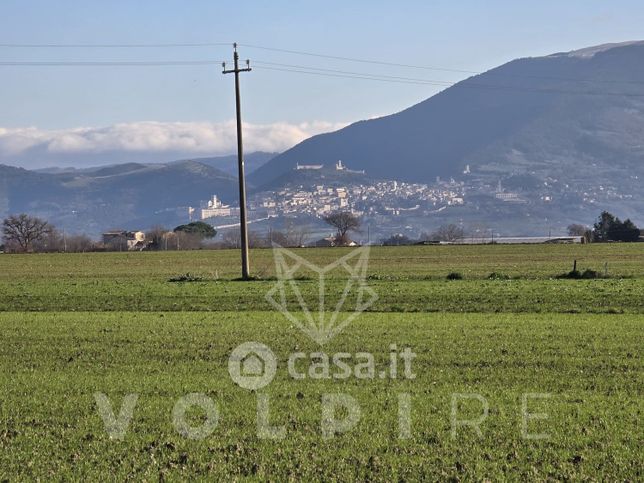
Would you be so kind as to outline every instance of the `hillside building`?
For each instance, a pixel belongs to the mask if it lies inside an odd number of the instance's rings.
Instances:
[[[302,165],[298,163],[296,163],[296,170],[320,170],[322,169],[324,165],[322,164],[306,165]]]
[[[365,174],[365,170],[353,170],[349,169],[343,164],[341,160],[337,160],[335,167],[336,171],[343,171],[348,173],[357,174]]]
[[[217,195],[213,195],[212,199],[208,201],[207,206],[201,209],[201,219],[203,220],[214,217],[225,217],[232,216],[234,210],[228,205],[224,205]]]

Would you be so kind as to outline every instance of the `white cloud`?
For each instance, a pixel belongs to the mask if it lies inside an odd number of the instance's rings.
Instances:
[[[110,152],[137,153],[183,153],[187,155],[219,155],[233,153],[236,148],[236,133],[234,120],[219,123],[197,122],[138,122],[118,124],[101,128],[86,127],[58,130],[42,130],[34,127],[24,128],[0,128],[0,162],[25,159],[21,164],[33,164],[27,159],[29,150],[37,150],[40,158],[50,155],[58,161],[66,155],[73,155],[75,159],[84,154],[91,155]],[[339,129],[347,124],[316,121],[298,124],[282,122],[267,124],[244,123],[244,145],[247,152],[258,151],[281,152],[314,135]]]

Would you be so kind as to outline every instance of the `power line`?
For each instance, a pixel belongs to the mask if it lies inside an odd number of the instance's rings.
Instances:
[[[68,44],[56,44],[52,43],[32,44],[8,43],[0,43],[0,47],[5,48],[92,48],[168,48],[201,47],[224,46],[231,46],[233,43],[215,42],[207,43],[133,43],[111,44],[90,44],[86,43]]]
[[[621,92],[568,90],[553,88],[540,88],[534,87],[480,83],[469,80],[458,82],[454,82],[431,79],[368,73],[290,64],[257,61],[258,69],[320,76],[405,84],[444,87],[454,87],[509,90],[556,94],[633,97],[644,97],[644,94]],[[119,67],[180,66],[220,65],[223,61],[211,60],[160,60],[158,61],[0,61],[0,66],[31,67]]]
[[[297,55],[359,63],[414,69],[447,72],[474,75],[486,74],[492,76],[515,78],[526,78],[575,82],[622,84],[644,84],[643,81],[601,79],[585,79],[548,76],[511,74],[460,69],[392,62],[381,60],[342,56],[318,53],[250,44],[237,44],[248,48]],[[200,42],[198,43],[120,43],[108,44],[74,43],[66,44],[49,43],[35,44],[7,43],[0,43],[0,48],[127,48],[182,48],[228,46],[233,44],[229,42]],[[180,65],[174,61],[169,63],[159,63],[158,65]],[[0,65],[23,65],[15,63],[0,63]],[[207,61],[202,61],[195,64],[207,64]],[[158,64],[147,63],[144,65],[156,65]]]
[[[331,55],[295,50],[286,49],[246,44],[238,44],[249,48],[253,48],[262,50],[306,56],[360,63],[424,70],[448,72],[465,74],[478,75],[484,74],[504,77],[519,78],[527,78],[549,80],[554,80],[576,82],[620,83],[629,84],[644,84],[642,81],[599,79],[589,79],[571,78],[552,76],[526,75],[500,73],[488,71],[480,71],[456,69],[450,68],[400,63],[369,59]]]
[[[196,65],[221,65],[222,61],[210,60],[162,60],[158,61],[0,61],[0,66],[16,66],[55,67],[59,66],[66,67],[81,67],[88,66],[92,67],[99,66],[173,66]]]
[[[480,74],[483,72],[437,67],[433,67],[383,61],[368,59],[364,59],[323,54],[292,50],[246,44],[238,44],[242,46],[269,51],[324,58],[329,59],[371,64],[426,70],[441,71],[465,74]]]
[[[425,85],[432,85],[449,86],[454,84],[450,82],[435,81],[424,79],[407,78],[398,76],[393,76],[363,73],[330,69],[312,68],[301,66],[291,66],[287,64],[279,64],[256,61],[255,63],[261,70],[269,70],[285,72],[290,72],[342,78],[371,80],[392,82],[397,83]]]
[[[364,80],[368,80],[401,84],[428,85],[438,85],[427,82],[423,82],[398,80],[362,75],[354,75],[338,74],[291,69],[275,67],[259,66],[257,70],[269,70],[273,71],[295,73],[311,75],[316,75],[326,77],[331,77]]]
[[[468,80],[455,83],[444,81],[372,74],[367,74],[329,69],[323,69],[300,66],[287,67],[289,64],[281,64],[256,62],[259,69],[331,77],[368,80],[383,82],[463,88],[473,88],[497,90],[510,90],[550,94],[588,95],[593,96],[644,97],[644,94],[634,93],[603,91],[568,90],[553,88],[545,88],[505,85],[499,85],[480,83]],[[285,67],[272,67],[271,65],[281,65]]]
[[[406,84],[446,87],[452,86],[469,88],[502,89],[557,94],[570,94],[604,96],[644,97],[644,94],[624,92],[569,90],[556,88],[490,84],[468,80],[456,83],[449,81],[412,77],[368,73],[301,65],[259,61],[255,62],[261,69],[310,75]],[[35,67],[95,67],[110,66],[138,67],[153,66],[183,66],[218,65],[223,61],[209,60],[164,60],[146,61],[136,60],[134,61],[0,61],[0,66]],[[205,44],[136,44],[140,46],[197,45],[207,45]],[[345,59],[351,59],[346,57],[328,56],[320,54],[304,53],[316,56]],[[396,64],[377,61],[372,62],[364,60],[367,62],[403,66],[407,64]],[[300,52],[281,49],[267,48],[266,49],[290,52]],[[580,82],[594,82],[590,80],[576,79]],[[58,46],[68,46],[73,44],[54,44]],[[111,46],[130,44],[109,44]],[[81,44],[86,47],[91,44]]]
[[[83,43],[69,44],[46,43],[38,44],[0,43],[0,48],[107,48],[172,48],[225,46],[229,46],[233,43],[213,42],[204,42],[202,43],[164,43],[94,44]],[[408,64],[354,58],[314,53],[247,44],[237,44],[240,46],[269,51],[310,56],[338,60],[410,68],[442,71],[458,73],[473,74],[479,74],[482,72],[438,67],[419,66]]]

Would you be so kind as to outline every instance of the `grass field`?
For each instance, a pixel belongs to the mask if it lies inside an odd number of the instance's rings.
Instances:
[[[527,479],[642,480],[644,469],[641,456],[644,373],[641,349],[644,344],[644,244],[572,246],[445,246],[373,248],[366,280],[380,298],[330,343],[320,347],[267,302],[264,295],[276,282],[271,250],[252,252],[256,282],[237,282],[237,251],[0,256],[0,479],[223,479],[390,480],[439,479],[470,480]],[[232,349],[249,340],[269,345],[278,360],[275,378],[267,387],[252,392],[236,385],[227,371]],[[183,437],[173,426],[173,407],[188,393],[204,393],[218,406],[219,422],[210,435],[200,441]],[[306,372],[320,350],[328,355],[372,353],[377,371],[369,378],[316,379]],[[352,396],[362,413],[356,427],[331,439],[323,438],[323,396],[336,392]],[[139,394],[129,427],[122,440],[110,438],[97,408],[95,392],[107,394],[117,416],[125,395]],[[413,378],[380,378],[380,369],[389,367],[390,345],[414,350]],[[264,439],[257,434],[257,406],[260,396],[269,398],[270,423],[286,429],[284,439]],[[350,252],[342,249],[301,249],[295,253],[321,266]],[[529,413],[547,413],[548,419],[529,419],[526,432],[548,437],[528,440],[523,433],[523,395],[541,393],[542,399],[530,399]],[[562,280],[555,277],[571,270],[575,258],[580,269],[591,268],[607,276],[597,280]],[[319,295],[314,277],[297,280],[305,303],[314,307]],[[479,418],[483,399],[490,409],[478,435],[474,427],[460,426],[453,437],[453,421]],[[400,439],[399,395],[409,400],[408,437]],[[334,273],[326,286],[331,302],[337,300],[346,282]],[[298,369],[305,379],[295,379],[287,369],[290,355],[302,351]],[[454,417],[452,405],[455,394],[477,394],[480,399],[462,399]],[[204,422],[204,413],[196,409],[188,414],[194,426]],[[290,292],[285,303],[296,313],[300,302]],[[449,272],[460,272],[465,279],[447,281]],[[195,282],[170,282],[189,273]]]

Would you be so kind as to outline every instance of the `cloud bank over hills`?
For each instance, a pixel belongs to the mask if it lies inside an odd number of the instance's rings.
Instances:
[[[167,161],[181,157],[230,154],[236,150],[236,139],[235,120],[217,123],[205,122],[156,122],[152,121],[125,123],[104,127],[86,127],[52,130],[43,130],[35,127],[19,128],[0,128],[0,163],[32,169],[54,166],[84,167],[117,162],[144,162]],[[346,123],[330,123],[322,120],[297,124],[282,122],[267,124],[244,123],[244,143],[246,151],[281,152],[316,134],[333,131],[344,127]]]

